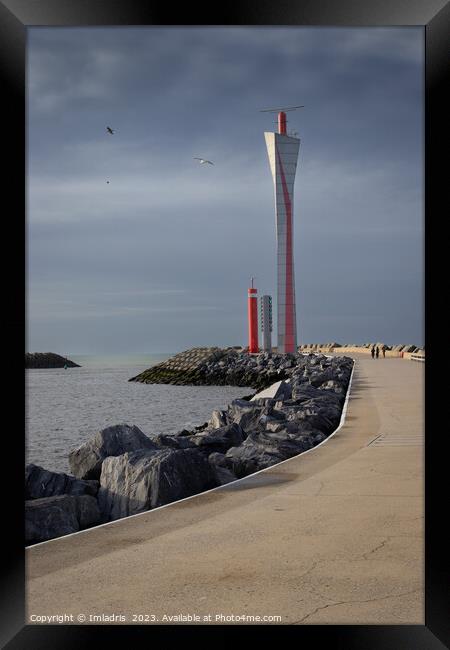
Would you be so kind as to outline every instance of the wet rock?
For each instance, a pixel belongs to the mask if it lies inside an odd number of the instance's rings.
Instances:
[[[131,452],[139,449],[156,450],[160,448],[137,427],[124,424],[118,424],[106,428],[97,433],[93,438],[76,449],[70,452],[69,457],[69,465],[72,472],[77,478],[84,479],[98,479],[100,476],[102,463],[108,456],[118,456],[126,452]]]

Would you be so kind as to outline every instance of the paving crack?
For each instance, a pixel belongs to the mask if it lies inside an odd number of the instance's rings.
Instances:
[[[391,540],[391,536],[387,536],[381,543],[376,546],[371,550],[361,555],[365,559],[367,559],[367,556],[372,554],[376,552],[378,550],[384,547],[387,542]]]
[[[392,594],[382,597],[377,597],[365,600],[336,601],[322,606],[318,607],[314,610],[298,620],[293,622],[292,624],[298,624],[303,622],[318,612],[322,610],[327,608],[344,604],[350,604],[367,603],[379,601],[391,598],[397,598],[403,596],[409,595],[414,593],[422,591],[422,589],[416,589],[398,594]]]

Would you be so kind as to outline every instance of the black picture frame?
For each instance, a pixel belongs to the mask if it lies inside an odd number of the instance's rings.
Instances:
[[[215,13],[203,6],[186,3],[175,9],[173,5],[137,0],[0,0],[0,67],[3,119],[3,157],[7,164],[3,194],[3,219],[9,230],[3,247],[13,254],[3,273],[6,300],[3,304],[6,324],[5,344],[8,391],[6,402],[11,419],[5,431],[8,446],[7,458],[2,467],[3,486],[2,519],[5,524],[2,537],[3,572],[1,585],[0,640],[2,647],[38,650],[96,645],[110,635],[116,643],[144,636],[151,641],[163,639],[166,644],[177,634],[185,644],[199,634],[207,641],[217,635],[218,626],[158,626],[24,626],[25,614],[24,598],[25,586],[23,516],[23,493],[15,488],[23,471],[24,445],[25,382],[22,367],[17,361],[23,352],[26,328],[25,299],[25,218],[26,129],[25,100],[26,35],[29,26],[152,25],[241,25],[388,26],[419,25],[424,27],[426,60],[425,65],[425,260],[426,282],[425,305],[427,361],[425,371],[426,474],[425,591],[425,625],[375,626],[320,625],[290,626],[265,626],[263,632],[266,640],[283,638],[287,632],[291,641],[341,650],[408,649],[432,650],[449,646],[448,559],[448,541],[441,529],[446,518],[446,455],[442,448],[448,435],[448,423],[438,417],[446,402],[445,385],[435,381],[441,352],[448,330],[445,319],[430,316],[442,312],[446,256],[446,239],[443,235],[448,179],[448,156],[444,138],[448,109],[444,94],[448,59],[450,9],[447,0],[318,0],[297,1],[245,0],[230,6],[228,2],[214,7]],[[242,626],[220,626],[220,637],[226,642],[242,637]],[[259,626],[251,626],[251,635],[262,631]]]

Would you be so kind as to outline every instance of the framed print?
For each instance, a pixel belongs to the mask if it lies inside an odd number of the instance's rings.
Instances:
[[[332,644],[344,650],[448,647],[447,543],[442,528],[446,489],[443,407],[445,382],[435,379],[445,361],[444,320],[432,317],[442,305],[445,251],[443,190],[446,186],[443,130],[447,118],[443,87],[448,60],[449,5],[443,0],[423,2],[255,3],[216,7],[216,14],[190,6],[180,10],[140,1],[0,0],[0,54],[3,93],[8,241],[6,322],[8,389],[16,405],[6,431],[4,520],[8,522],[2,588],[2,644],[9,648],[70,648],[103,640],[174,635],[220,635],[231,640],[245,627],[304,643]],[[16,361],[26,339],[26,380]],[[17,485],[26,459],[25,502]]]

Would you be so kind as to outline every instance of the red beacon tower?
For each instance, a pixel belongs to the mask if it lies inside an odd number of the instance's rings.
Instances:
[[[248,347],[249,353],[259,353],[258,338],[258,304],[257,289],[253,285],[254,278],[252,276],[251,281],[252,286],[248,290],[248,336],[249,340]]]

